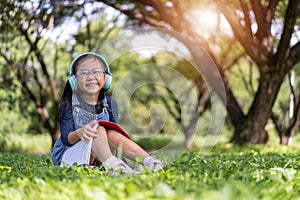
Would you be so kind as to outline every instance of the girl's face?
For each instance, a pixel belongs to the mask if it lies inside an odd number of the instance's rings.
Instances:
[[[77,67],[76,75],[78,86],[81,91],[85,95],[98,95],[100,91],[104,86],[105,71],[104,68],[99,60],[93,57],[91,57],[87,59],[80,62]]]

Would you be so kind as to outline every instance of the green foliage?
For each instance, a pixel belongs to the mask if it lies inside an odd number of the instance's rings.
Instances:
[[[250,64],[253,62],[247,58],[242,58],[244,59],[240,59],[239,63],[237,65],[226,72],[228,79],[231,84],[231,87],[234,94],[236,96],[239,103],[245,114],[246,113],[247,113],[250,107],[255,96],[255,91],[257,90],[258,86],[259,73],[256,65]],[[240,84],[235,84],[238,83]]]
[[[50,199],[94,199],[210,199],[226,199],[230,200],[241,199],[296,199],[300,197],[300,172],[299,149],[287,149],[277,146],[277,152],[265,150],[259,147],[229,147],[225,145],[220,145],[207,155],[203,155],[198,151],[187,152],[173,160],[176,156],[165,153],[161,158],[165,166],[165,172],[155,173],[144,171],[138,176],[129,175],[118,177],[112,177],[97,168],[93,170],[83,167],[61,168],[51,164],[50,155],[13,154],[5,153],[0,154],[1,166],[10,167],[11,171],[6,168],[0,168],[0,199]]]
[[[291,95],[292,93],[290,85],[290,80],[288,76],[286,76],[285,79],[281,85],[281,87],[277,98],[274,105],[273,110],[278,116],[279,114],[282,123],[283,129],[286,129],[290,124],[290,116],[289,118],[290,111]],[[300,85],[300,81],[298,77],[300,77],[300,63],[295,66],[299,66],[293,69],[292,72],[294,76],[294,80],[293,81],[294,85],[292,89],[295,94],[295,98],[299,97],[300,95],[300,89],[299,91]],[[298,119],[299,121],[300,114],[299,112],[298,115]],[[294,104],[297,102],[293,102]],[[292,106],[295,107],[295,105]]]
[[[0,152],[23,152],[40,153],[44,153],[49,151],[51,146],[51,139],[49,135],[42,134],[36,135],[28,134],[32,122],[30,119],[23,117],[21,113],[14,110],[9,110],[5,109],[0,111]]]
[[[159,136],[143,138],[134,138],[133,136],[132,140],[134,140],[140,146],[144,149],[149,150],[153,150],[160,149],[164,147],[169,144],[172,140],[172,138],[168,136],[163,135],[159,135]]]
[[[18,84],[16,84],[16,80],[12,79],[9,81],[4,81],[3,87],[4,88],[0,87],[0,110],[4,111],[5,110],[10,110],[15,109],[18,111],[20,106],[20,102],[19,99],[23,97],[22,96],[20,88]],[[11,85],[7,88],[5,84],[9,84]]]
[[[22,117],[31,120],[30,127],[23,127],[23,134],[27,133],[29,128],[31,133],[40,133],[48,130],[50,134],[54,134],[52,130],[55,126],[57,113],[57,98],[61,94],[66,82],[70,64],[74,51],[79,52],[88,51],[87,46],[94,48],[101,40],[105,40],[110,34],[120,29],[121,25],[116,26],[112,21],[117,19],[117,15],[111,15],[108,17],[106,12],[96,17],[95,13],[103,9],[103,5],[96,2],[66,1],[62,3],[58,2],[47,1],[27,2],[16,0],[15,1],[3,2],[0,6],[0,42],[2,46],[0,62],[0,108],[8,108],[16,113],[20,114],[18,110],[22,110]],[[61,39],[60,34],[55,38],[56,30],[61,29],[62,36],[69,31],[65,26],[68,23],[74,23],[73,28],[77,29],[74,24],[79,25],[83,20],[87,20],[90,26],[85,26],[78,31],[82,37],[78,44],[74,44],[73,38],[68,38],[65,44],[56,43]],[[45,107],[47,113],[42,118],[48,120],[41,123],[41,117],[38,111],[37,107]],[[85,6],[91,12],[87,17]],[[86,41],[92,43],[92,46],[81,41]],[[13,129],[8,132],[16,132]],[[93,32],[91,36],[89,31]],[[26,86],[22,81],[26,82]],[[51,30],[54,27],[55,31]],[[78,39],[75,34],[75,39]]]
[[[0,127],[0,149],[3,150],[7,149],[9,141],[11,141],[11,139],[10,139],[12,135],[19,135],[24,134],[24,130],[28,131],[27,130],[29,126],[29,121],[25,119],[20,117],[21,116],[20,113],[16,113],[8,110],[1,110],[0,113],[0,122],[1,120]]]
[[[47,101],[46,106],[50,117],[49,124],[54,127],[57,105],[50,90],[50,86],[43,75],[37,58],[34,54],[28,55],[29,49],[33,47],[27,43],[25,38],[20,31],[21,26],[28,30],[28,37],[32,42],[39,37],[44,37],[38,43],[37,47],[45,62],[50,76],[55,81],[57,94],[61,94],[68,74],[68,70],[71,59],[76,53],[86,51],[97,47],[126,26],[135,25],[126,22],[119,12],[110,10],[101,3],[92,1],[70,1],[58,2],[46,1],[28,2],[17,0],[4,2],[0,6],[0,15],[1,19],[0,26],[0,41],[4,50],[18,67],[14,70],[2,57],[0,61],[0,108],[2,117],[1,146],[3,150],[9,148],[8,135],[13,139],[18,134],[23,137],[30,129],[30,133],[39,133],[45,131],[35,104],[30,99],[21,85],[16,82],[20,81],[13,72],[22,67],[27,59],[26,71],[23,75],[36,98],[40,99],[39,94],[46,93],[45,100],[41,98],[40,102]],[[219,59],[221,64],[228,67],[228,79],[232,90],[242,108],[246,113],[250,106],[257,87],[258,72],[247,57],[243,55],[244,48],[234,40],[230,42],[227,34],[222,35],[218,38],[220,50],[215,52]],[[145,125],[149,124],[149,108],[153,105],[160,103],[154,89],[161,92],[173,109],[177,119],[179,115],[175,109],[177,104],[172,102],[172,95],[168,95],[167,90],[157,86],[146,86],[138,89],[134,94],[131,100],[131,114],[138,124]],[[155,63],[172,67],[189,79],[198,78],[198,73],[185,61],[178,60],[173,54],[161,52],[154,55]],[[111,63],[111,69],[114,76],[113,87],[118,79],[129,70],[146,62],[133,53],[128,56],[121,55]],[[63,44],[57,44],[48,39],[47,33],[51,32],[52,27],[56,30],[61,29],[63,36],[68,30],[68,23],[72,24],[79,28],[77,32]],[[285,80],[273,110],[283,118],[286,113],[288,98],[286,94],[289,85]],[[115,55],[116,50],[127,49],[124,39],[117,41],[109,47],[101,48],[102,52],[108,55]],[[176,119],[168,119],[161,133],[175,133],[178,127]],[[288,1],[280,1],[275,20],[280,20],[284,16]],[[33,75],[32,66],[37,68],[38,79],[42,84],[44,91],[40,91]],[[184,5],[192,5],[196,8],[202,3],[192,0]],[[144,13],[154,13],[149,11],[150,7],[144,7],[140,4],[139,9]],[[157,141],[157,146],[163,146],[168,140],[161,139],[161,143]],[[126,6],[132,7],[136,5],[128,1],[118,1],[122,3],[130,3]],[[215,40],[215,37],[210,36],[207,41],[208,44]],[[231,61],[240,56],[242,57],[237,64]],[[297,77],[299,77],[299,67],[294,67]],[[144,141],[139,141],[146,147],[152,148]],[[123,104],[119,106],[121,113]],[[9,112],[5,111],[4,108],[8,108]],[[168,9],[174,9],[171,5]],[[221,34],[217,30],[215,34]],[[168,4],[169,1],[162,1]],[[184,6],[181,2],[179,6]],[[299,88],[299,83],[295,88]],[[122,121],[122,112],[120,116]]]

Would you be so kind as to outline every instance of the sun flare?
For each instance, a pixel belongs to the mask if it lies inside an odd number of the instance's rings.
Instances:
[[[224,30],[227,32],[231,29],[227,21],[224,16],[220,14],[213,10],[205,9],[193,9],[190,13],[190,19],[197,31],[207,37],[215,32],[215,31],[220,30]]]

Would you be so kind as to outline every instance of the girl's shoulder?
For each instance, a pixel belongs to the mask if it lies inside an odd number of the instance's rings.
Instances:
[[[105,95],[106,100],[109,105],[112,106],[117,106],[117,105],[116,101],[112,98],[108,96]]]
[[[110,121],[116,123],[118,123],[118,107],[116,101],[110,97],[106,96],[105,97],[107,102],[109,106],[108,109],[109,115],[110,113]]]
[[[59,113],[61,117],[65,116],[67,114],[72,113],[72,104],[71,100],[67,99],[64,100],[63,99],[60,103],[59,108]]]

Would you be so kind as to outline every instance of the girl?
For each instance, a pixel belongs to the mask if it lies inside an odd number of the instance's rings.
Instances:
[[[72,62],[70,66],[70,72],[69,79],[65,86],[59,106],[59,115],[61,136],[55,143],[51,153],[53,163],[62,166],[70,166],[74,164],[81,165],[85,164],[94,166],[102,163],[104,169],[109,168],[115,175],[119,169],[125,174],[132,173],[138,174],[138,172],[129,167],[123,160],[114,156],[118,148],[121,147],[124,157],[134,160],[142,160],[143,165],[153,171],[163,170],[163,165],[159,160],[152,157],[138,145],[129,139],[127,135],[113,129],[106,128],[98,123],[99,120],[118,123],[118,115],[116,102],[109,97],[105,95],[105,91],[109,89],[112,79],[108,64],[102,56],[91,52],[87,52],[76,57]]]

